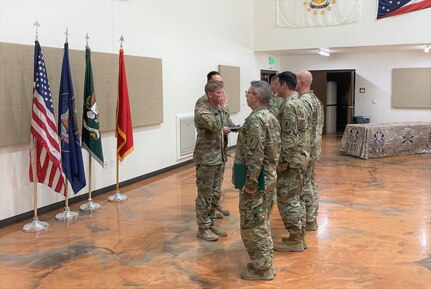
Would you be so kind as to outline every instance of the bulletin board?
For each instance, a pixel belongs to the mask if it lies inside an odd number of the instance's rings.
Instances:
[[[0,42],[0,128],[1,134],[0,147],[21,144],[30,143],[30,130],[31,108],[33,93],[34,46]],[[125,50],[125,63],[133,127],[138,127],[163,123],[163,100],[162,59],[152,58],[127,55],[127,50]],[[119,54],[92,52],[91,57],[93,73],[93,78],[99,113],[100,127],[102,132],[115,130],[115,120],[118,85]],[[45,62],[54,105],[54,114],[57,122],[58,114],[58,102],[62,60],[64,49],[58,48],[42,47]],[[70,50],[69,56],[79,128],[81,129],[85,67],[85,50]]]
[[[222,76],[224,84],[224,88],[227,93],[228,97],[229,105],[229,113],[235,113],[240,112],[240,99],[241,95],[240,86],[240,67],[223,65],[218,65],[218,71]]]
[[[426,68],[394,68],[392,71],[392,107],[397,108],[431,108],[431,67]]]

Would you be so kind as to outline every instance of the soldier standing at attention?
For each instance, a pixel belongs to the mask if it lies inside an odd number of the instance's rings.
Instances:
[[[291,252],[302,252],[307,246],[305,239],[305,206],[302,199],[303,183],[303,176],[309,160],[310,132],[310,115],[304,103],[295,97],[294,91],[297,82],[295,74],[289,71],[278,74],[280,85],[278,92],[285,100],[280,110],[279,118],[281,129],[281,146],[279,162],[277,168],[277,205],[284,225],[290,234],[288,238],[282,238],[282,242],[275,242],[274,249],[278,251]]]
[[[277,94],[277,91],[280,85],[279,81],[277,76],[272,76],[270,82],[272,94],[269,103],[269,111],[275,116],[278,118],[279,113],[281,105],[284,103],[284,99]]]
[[[276,182],[276,165],[279,157],[280,129],[279,123],[275,116],[270,113],[267,107],[270,99],[271,93],[269,84],[263,81],[252,81],[250,87],[246,93],[247,103],[252,110],[251,114],[247,117],[239,132],[234,163],[245,165],[246,171],[243,189],[239,190],[240,198],[239,202],[240,216],[240,230],[242,239],[251,261],[241,272],[242,279],[259,280],[272,280],[276,272],[272,266],[273,244],[270,228],[269,217],[273,207]],[[263,169],[264,173],[264,190],[259,190],[258,179]]]
[[[317,186],[314,179],[315,162],[320,158],[322,133],[324,122],[324,114],[323,105],[310,88],[312,81],[312,74],[308,71],[302,70],[297,73],[297,85],[296,89],[299,94],[299,98],[307,103],[308,109],[311,115],[311,128],[310,151],[310,160],[307,167],[304,178],[304,188],[303,192],[306,209],[306,222],[305,231],[316,231],[318,227],[317,222],[317,217],[319,205],[319,195]]]
[[[197,196],[195,201],[195,205],[197,221],[199,227],[197,237],[210,241],[216,241],[220,237],[227,236],[227,232],[215,227],[216,211],[213,205],[214,196],[214,192],[221,187],[224,172],[221,169],[226,161],[226,155],[224,151],[224,140],[222,130],[228,116],[227,109],[227,97],[223,88],[223,82],[212,80],[205,85],[205,91],[207,99],[202,101],[200,105],[195,107],[194,117],[194,121],[197,132],[197,136],[193,158],[196,168],[196,174]]]
[[[221,219],[225,216],[231,215],[228,209],[221,207],[221,198],[222,194],[221,187],[218,188],[215,188],[214,192],[213,205],[216,210],[216,218]],[[229,109],[227,106],[228,116],[227,120],[223,127],[224,141],[224,151],[227,156],[228,154],[228,134],[232,131],[227,127],[234,127],[236,126],[231,119],[229,115]],[[207,81],[216,80],[222,82],[222,77],[218,71],[212,71],[207,74]],[[205,94],[199,98],[195,105],[195,109],[201,105],[207,99],[207,95]],[[226,159],[223,165],[220,169],[221,169],[222,176],[224,175]],[[222,179],[220,184],[224,183]]]

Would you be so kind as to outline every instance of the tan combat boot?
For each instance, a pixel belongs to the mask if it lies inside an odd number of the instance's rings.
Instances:
[[[308,244],[305,239],[305,237],[302,237],[302,243],[304,250],[308,248]],[[287,239],[288,241],[288,237],[282,237],[282,242],[285,243],[283,242],[288,242]]]
[[[317,231],[318,227],[316,218],[315,220],[310,222],[306,222],[305,230],[308,231]]]
[[[216,210],[221,213],[225,216],[229,216],[230,215],[230,211],[227,209],[222,207],[222,206],[218,206],[217,205]]]
[[[258,270],[250,268],[248,266],[242,270],[241,273],[241,278],[248,280],[271,280],[274,278],[274,274],[272,272],[273,267],[265,270]]]
[[[304,251],[304,247],[301,234],[292,234],[292,232],[288,238],[282,238],[282,242],[274,242],[274,250],[282,252],[302,252]]]
[[[197,237],[209,241],[216,241],[220,238],[215,234],[209,229],[205,229],[199,228],[197,233]]]
[[[307,249],[308,248],[308,244],[305,239],[305,237],[303,237],[302,240],[302,244],[304,249]],[[289,237],[282,237],[282,242],[287,242],[288,238]]]
[[[219,219],[223,219],[223,215],[224,217],[223,213],[220,212],[216,210],[215,213],[216,218]]]
[[[272,265],[270,269],[274,277],[276,276],[276,271],[274,267]],[[254,266],[251,262],[247,264],[247,268],[250,269],[254,270]]]
[[[228,235],[229,234],[225,231],[213,225],[213,226],[210,227],[210,230],[215,234],[220,237],[224,237]]]

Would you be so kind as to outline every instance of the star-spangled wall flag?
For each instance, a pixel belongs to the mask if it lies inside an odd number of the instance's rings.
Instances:
[[[277,0],[277,25],[284,27],[299,27],[322,26],[346,24],[358,21],[360,16],[361,2],[363,0]]]
[[[431,0],[378,0],[378,8],[377,19],[381,19],[387,17],[399,15],[407,13],[424,9],[431,8]]]
[[[33,143],[36,145],[36,156],[31,149],[30,154],[29,179],[33,183],[33,159],[36,158],[36,168],[37,182],[46,184],[55,191],[59,193],[63,190],[65,183],[62,167],[59,139],[57,133],[57,128],[53,111],[53,105],[46,67],[40,44],[36,39],[34,54],[34,72],[33,97],[32,108],[31,125],[30,129]]]

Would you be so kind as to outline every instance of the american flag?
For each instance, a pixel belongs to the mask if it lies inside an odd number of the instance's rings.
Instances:
[[[429,8],[431,7],[431,0],[378,0],[378,10],[377,19],[393,16],[400,15],[406,13]]]
[[[61,155],[60,151],[59,138],[57,134],[57,129],[53,112],[53,105],[49,83],[45,64],[41,48],[39,42],[35,40],[34,63],[34,79],[31,127],[32,140],[36,145],[37,150],[36,155],[37,167],[36,165],[37,181],[47,185],[59,194],[62,190],[65,183],[61,163]],[[30,164],[29,171],[30,181],[33,182],[33,152],[30,148]]]

